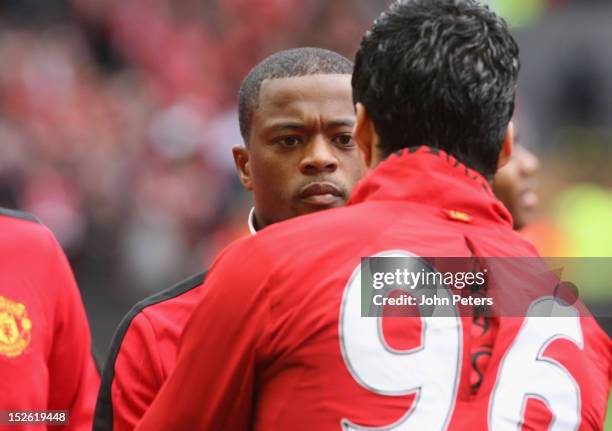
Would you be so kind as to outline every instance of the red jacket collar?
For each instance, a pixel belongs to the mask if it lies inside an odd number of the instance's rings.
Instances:
[[[404,149],[390,156],[369,173],[353,190],[349,205],[371,200],[403,200],[436,207],[444,211],[459,212],[481,219],[486,219],[512,227],[512,219],[510,214],[500,201],[496,199],[487,180],[480,174],[461,163],[452,156],[441,150],[425,146]]]

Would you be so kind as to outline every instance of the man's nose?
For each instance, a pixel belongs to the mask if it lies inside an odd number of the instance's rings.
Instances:
[[[334,153],[333,144],[323,137],[321,136],[317,136],[310,141],[305,148],[305,152],[300,164],[300,170],[305,174],[332,173],[338,168],[338,161]]]

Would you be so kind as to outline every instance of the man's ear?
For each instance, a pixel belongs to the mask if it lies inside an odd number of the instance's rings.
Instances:
[[[361,152],[365,166],[372,169],[380,160],[378,146],[379,142],[379,138],[374,125],[365,107],[362,103],[356,103],[356,122],[352,133],[353,139],[357,144]]]
[[[512,120],[509,123],[499,156],[498,161],[497,169],[499,170],[509,162],[512,157],[514,141],[514,126]]]
[[[249,161],[249,151],[245,146],[237,145],[232,148],[232,152],[237,172],[241,182],[247,190],[252,190],[252,185],[250,168]]]

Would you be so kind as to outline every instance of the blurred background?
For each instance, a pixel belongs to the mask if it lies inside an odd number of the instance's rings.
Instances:
[[[235,175],[230,147],[241,142],[237,121],[236,96],[241,80],[254,64],[277,50],[300,46],[318,46],[338,51],[352,59],[364,31],[389,0],[0,0],[0,206],[22,209],[36,215],[55,232],[71,261],[88,311],[96,350],[104,356],[119,320],[135,302],[207,267],[222,247],[247,232],[246,220],[251,201]],[[521,47],[523,64],[516,118],[521,143],[541,157],[538,185],[541,202],[538,215],[525,231],[546,256],[612,256],[612,3],[605,0],[492,0],[488,2],[511,22]],[[606,288],[585,294],[596,303],[605,303],[610,294]]]

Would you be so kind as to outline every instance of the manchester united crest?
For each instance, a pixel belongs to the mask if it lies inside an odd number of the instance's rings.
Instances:
[[[28,317],[25,305],[21,303],[14,302],[0,295],[0,354],[9,357],[19,356],[27,347],[31,340],[31,335],[32,323]]]

